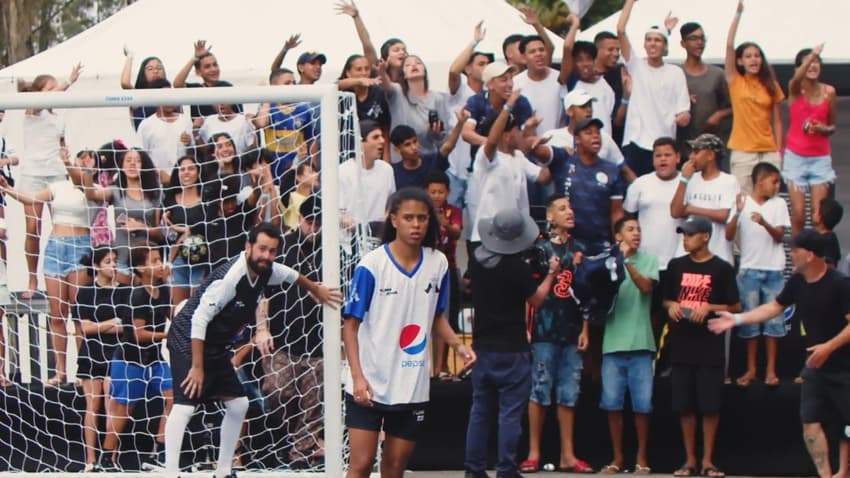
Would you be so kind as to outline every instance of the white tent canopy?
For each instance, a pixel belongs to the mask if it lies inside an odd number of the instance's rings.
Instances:
[[[745,8],[736,39],[736,44],[746,41],[754,41],[762,47],[768,60],[774,64],[793,64],[796,53],[801,49],[825,42],[826,44],[822,57],[826,63],[850,63],[850,44],[846,40],[843,33],[850,10],[850,3],[846,0],[813,0],[805,3],[794,0],[750,0],[745,2]],[[643,33],[652,25],[662,25],[667,13],[671,11],[680,20],[679,25],[693,21],[700,23],[709,37],[703,57],[707,62],[720,64],[724,61],[726,36],[737,5],[737,0],[713,0],[709,1],[683,0],[641,0],[635,3],[627,29],[629,37],[638,54],[643,56]],[[591,40],[600,31],[616,32],[619,11],[580,34],[580,39]],[[685,57],[685,51],[679,46],[680,38],[677,26],[670,38],[669,60],[680,63]]]
[[[137,61],[151,55],[160,57],[166,65],[168,75],[171,79],[191,56],[195,39],[204,39],[212,45],[222,70],[222,78],[235,83],[242,80],[255,84],[267,78],[270,63],[290,34],[301,33],[302,45],[288,55],[284,65],[294,70],[297,56],[305,50],[324,52],[329,60],[322,80],[328,81],[337,76],[348,54],[362,52],[351,17],[336,14],[333,0],[314,0],[306,2],[291,0],[140,0],[86,31],[44,52],[0,71],[0,78],[19,77],[29,78],[41,73],[66,75],[74,61],[81,61],[85,67],[84,77],[113,78],[118,76],[123,62],[122,46],[126,44],[136,55]],[[359,0],[357,4],[377,49],[386,38],[397,37],[404,40],[410,53],[419,55],[431,69],[445,72],[455,56],[472,38],[473,26],[484,19],[488,37],[478,49],[501,54],[501,40],[513,33],[532,33],[531,28],[522,21],[517,11],[503,0],[434,0],[427,2],[412,0]],[[437,85],[444,85],[445,78],[435,78]]]

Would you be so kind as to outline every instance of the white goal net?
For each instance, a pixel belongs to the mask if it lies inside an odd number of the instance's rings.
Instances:
[[[4,138],[0,163],[18,163],[0,170],[9,188],[4,195],[3,259],[0,263],[0,301],[3,337],[0,397],[0,472],[49,474],[97,471],[105,455],[115,459],[115,473],[162,471],[163,425],[172,395],[164,337],[174,306],[190,294],[211,270],[242,252],[249,228],[260,221],[280,225],[284,239],[279,259],[312,279],[344,288],[364,245],[375,242],[357,233],[340,235],[336,173],[339,163],[357,154],[360,142],[354,98],[329,86],[305,86],[130,90],[115,92],[20,93],[0,95],[6,110],[4,124],[14,124],[20,133]],[[235,472],[263,472],[275,477],[304,472],[341,477],[345,462],[341,391],[340,311],[318,306],[307,294],[294,288],[269,289],[260,309],[267,310],[268,327],[274,338],[274,354],[265,356],[250,342],[256,321],[233,339],[234,365],[251,404],[235,456]],[[198,408],[186,434],[180,463],[187,477],[215,467],[223,407],[214,401]]]

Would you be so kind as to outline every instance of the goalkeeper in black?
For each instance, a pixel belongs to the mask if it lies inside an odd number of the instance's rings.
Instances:
[[[168,335],[168,346],[174,384],[174,405],[167,419],[165,431],[166,445],[166,472],[171,476],[178,475],[180,455],[184,433],[197,404],[217,400],[223,402],[225,413],[222,423],[218,462],[214,478],[234,478],[231,468],[234,451],[249,404],[231,361],[231,339],[255,319],[256,308],[266,286],[293,283],[307,290],[320,303],[335,306],[341,303],[341,293],[312,281],[291,268],[275,262],[281,241],[279,229],[270,224],[261,222],[251,230],[244,251],[238,256],[213,270],[174,319]]]

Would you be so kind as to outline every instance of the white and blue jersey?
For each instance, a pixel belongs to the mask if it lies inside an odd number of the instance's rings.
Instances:
[[[373,392],[372,401],[379,406],[405,406],[424,403],[429,400],[429,353],[428,340],[434,318],[444,313],[448,302],[448,261],[441,252],[430,248],[422,248],[419,261],[410,273],[404,271],[392,256],[387,244],[365,255],[355,269],[348,298],[343,309],[343,316],[361,321],[358,333],[359,355],[362,371]],[[346,393],[354,394],[351,376],[347,373],[345,388]]]

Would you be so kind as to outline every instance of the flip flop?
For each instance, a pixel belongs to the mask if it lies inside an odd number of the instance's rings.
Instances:
[[[714,466],[708,466],[710,467],[702,468],[701,475],[705,477],[716,478],[725,478],[726,475],[725,472]]]
[[[775,387],[779,386],[780,382],[779,378],[775,376],[771,377],[766,377],[764,383],[766,386],[771,387]]]
[[[565,467],[559,465],[558,471],[564,473],[589,474],[595,473],[595,470],[586,462],[582,460],[577,460],[573,465]]]
[[[607,465],[606,465],[599,470],[600,475],[601,474],[617,474],[621,472],[622,471],[620,467],[617,465],[612,463]]]
[[[697,471],[695,467],[686,465],[683,466],[676,470],[673,474],[674,477],[690,477],[697,476]]]
[[[519,465],[519,471],[522,473],[535,473],[539,471],[539,460],[532,460],[528,459],[524,461]]]
[[[750,377],[745,375],[740,377],[735,380],[736,385],[741,388],[747,388],[751,385],[754,380],[754,377]]]
[[[65,377],[63,376],[55,375],[49,379],[46,383],[47,386],[52,387],[62,387],[65,383]]]
[[[651,473],[651,469],[649,466],[645,466],[638,464],[636,464],[633,473],[635,475],[650,475]]]

